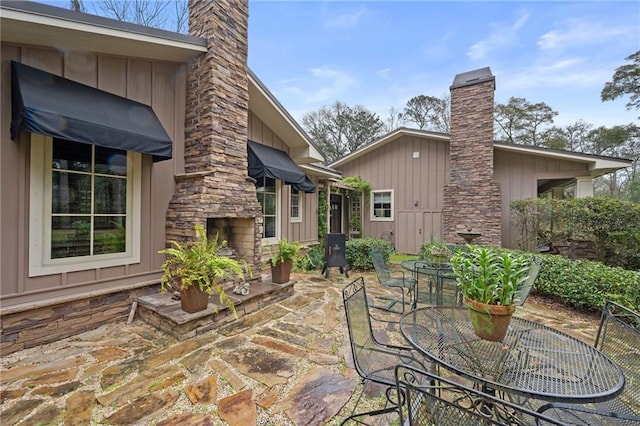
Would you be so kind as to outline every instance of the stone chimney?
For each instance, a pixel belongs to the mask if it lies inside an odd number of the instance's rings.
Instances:
[[[207,40],[207,52],[192,61],[188,68],[185,132],[184,165],[185,173],[175,175],[176,189],[168,208],[166,230],[168,240],[187,240],[195,237],[194,226],[198,223],[207,229],[208,237],[219,231],[227,238],[231,247],[258,272],[260,271],[260,246],[262,231],[262,216],[253,181],[247,174],[248,106],[248,71],[247,64],[248,42],[248,0],[189,0],[189,12],[190,34]]]
[[[445,240],[460,243],[465,241],[457,234],[470,228],[482,234],[473,243],[501,246],[501,193],[500,184],[494,180],[493,150],[494,102],[495,78],[488,67],[456,75],[451,88],[450,171],[450,182],[444,187],[443,232]]]

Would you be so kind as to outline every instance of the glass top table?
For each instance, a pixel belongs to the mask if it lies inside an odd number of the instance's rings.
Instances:
[[[513,316],[504,342],[494,342],[481,339],[474,334],[466,308],[446,307],[426,307],[413,310],[400,319],[400,329],[405,339],[416,349],[439,365],[492,389],[539,399],[573,403],[594,402],[611,399],[621,391],[624,385],[624,375],[621,369],[606,355],[584,342],[550,327]]]

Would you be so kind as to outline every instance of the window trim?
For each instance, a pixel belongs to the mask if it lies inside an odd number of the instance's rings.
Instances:
[[[280,239],[281,232],[282,210],[281,206],[282,192],[282,182],[278,179],[273,178],[275,182],[276,198],[276,206],[275,221],[276,223],[275,236],[273,237],[262,238],[262,245],[270,245],[277,244]],[[261,215],[263,219],[263,236],[264,234],[264,214],[261,210]],[[264,177],[260,179],[265,179]]]
[[[370,198],[370,221],[375,222],[389,222],[394,221],[394,189],[385,189],[383,190],[372,190]],[[375,194],[380,193],[390,193],[390,218],[380,218],[375,216],[374,212],[374,208]]]
[[[296,189],[291,186],[290,188],[289,201],[289,207],[290,223],[301,223],[303,216],[304,192]],[[298,209],[298,216],[291,216],[291,212],[293,205],[293,200],[294,191],[297,191]]]
[[[126,228],[126,252],[86,256],[51,259],[51,198],[52,194],[51,173],[51,159],[53,147],[53,138],[39,134],[31,134],[31,140],[29,210],[29,276],[31,277],[140,263],[141,203],[141,182],[142,154],[127,150],[127,205]]]

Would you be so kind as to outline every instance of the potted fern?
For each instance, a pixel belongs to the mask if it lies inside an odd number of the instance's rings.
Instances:
[[[517,290],[527,277],[530,265],[530,259],[526,256],[504,251],[489,247],[482,247],[474,245],[467,245],[466,250],[460,250],[451,257],[452,268],[458,285],[463,295],[463,300],[469,311],[474,332],[481,338],[494,341],[502,341],[506,334],[511,317],[515,311]]]
[[[172,246],[158,252],[168,256],[162,265],[163,274],[161,280],[161,290],[178,289],[180,293],[181,306],[184,311],[191,313],[198,312],[206,309],[209,297],[216,294],[221,304],[226,305],[235,315],[235,308],[232,301],[227,295],[223,285],[225,281],[238,279],[244,282],[246,273],[250,275],[250,270],[246,262],[217,254],[219,250],[227,245],[226,241],[219,241],[217,236],[208,241],[204,228],[200,225],[195,225],[196,237],[195,241],[183,242],[170,241]]]
[[[277,250],[274,253],[271,259],[271,263],[272,281],[275,283],[285,283],[289,281],[294,261],[298,258],[302,245],[299,243],[290,241],[283,239],[278,242]]]

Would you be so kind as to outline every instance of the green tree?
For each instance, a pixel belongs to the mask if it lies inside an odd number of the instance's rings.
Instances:
[[[637,193],[640,180],[640,127],[633,124],[620,125],[609,128],[602,126],[590,131],[587,137],[586,152],[596,154],[629,159],[633,161],[632,165],[628,167],[597,179],[595,188],[596,194],[600,195],[625,199],[636,200],[640,194]]]
[[[544,102],[533,104],[523,98],[511,97],[507,104],[497,104],[495,107],[495,119],[497,127],[497,138],[506,142],[524,144],[536,146],[541,146],[544,139],[542,136],[546,126],[553,124],[554,117],[559,114]]]
[[[330,164],[371,142],[382,134],[384,127],[383,123],[378,116],[359,105],[352,107],[340,102],[335,102],[332,106],[319,109],[305,114],[302,118],[302,125],[314,141],[321,149],[325,157],[325,163]]]
[[[614,100],[624,95],[630,95],[629,101],[626,106],[629,111],[634,108],[640,110],[640,50],[625,58],[625,60],[631,62],[618,67],[615,71],[611,81],[607,82],[601,92],[601,98],[602,102]]]
[[[576,152],[588,152],[586,144],[590,130],[593,128],[593,125],[582,120],[579,120],[574,123],[563,127],[558,127],[554,126],[543,132],[541,145],[551,148],[560,149]]]
[[[450,103],[448,97],[440,98],[432,96],[420,95],[412,98],[408,101],[402,114],[402,118],[408,123],[415,124],[419,129],[428,130],[432,130],[442,132],[448,132],[450,119]]]

